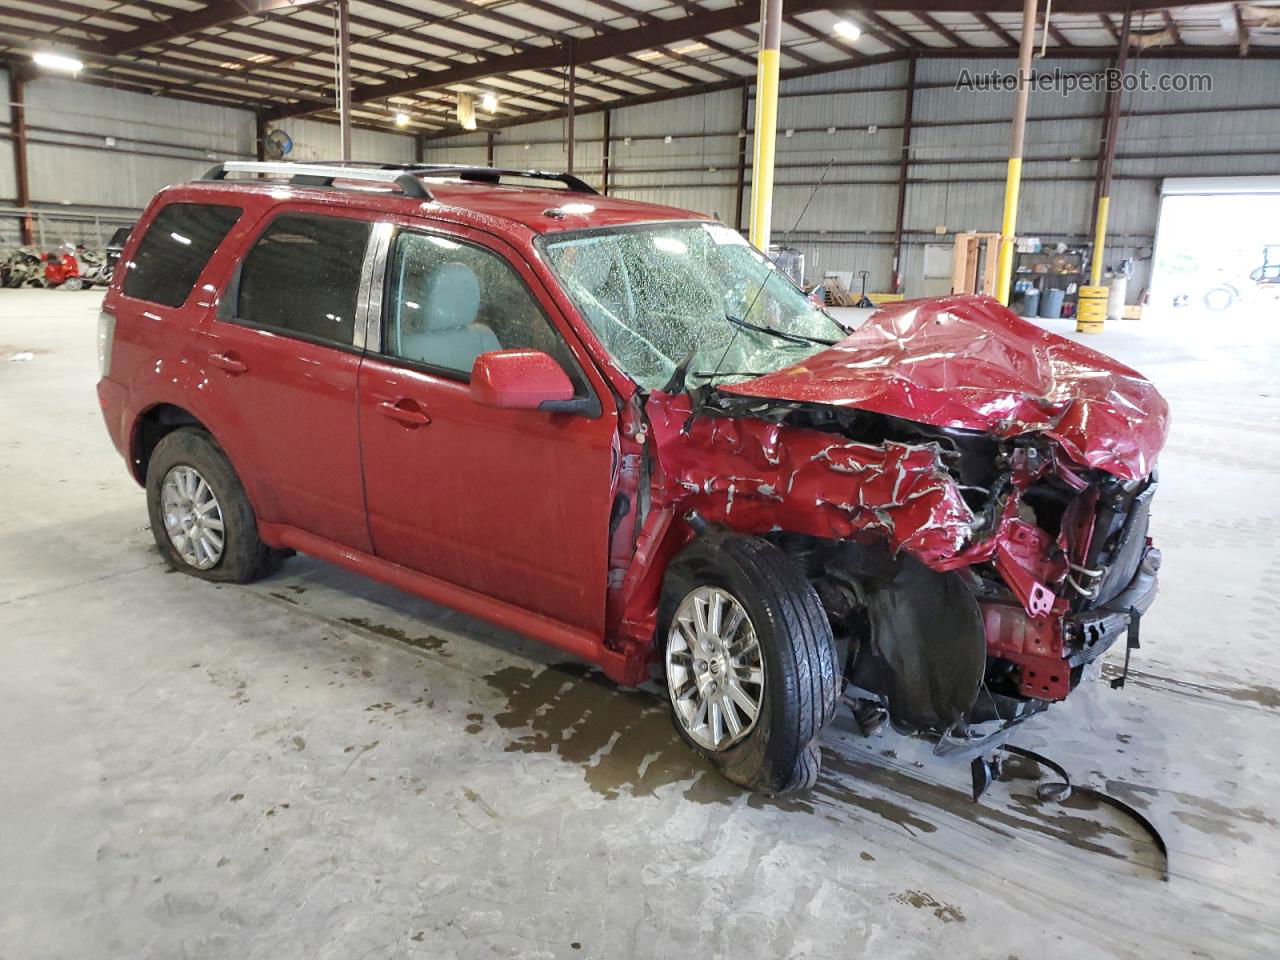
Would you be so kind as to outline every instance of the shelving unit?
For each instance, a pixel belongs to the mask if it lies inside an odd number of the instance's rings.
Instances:
[[[1062,317],[1075,316],[1078,288],[1084,282],[1087,248],[1069,248],[1063,253],[1047,249],[1036,252],[1015,252],[1012,299],[1017,302],[1028,288],[1038,290],[1041,304],[1048,290],[1055,288],[1064,290]]]

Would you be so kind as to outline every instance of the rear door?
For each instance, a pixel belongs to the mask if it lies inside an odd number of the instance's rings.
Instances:
[[[607,568],[608,526],[616,425],[612,403],[581,351],[563,336],[560,319],[535,274],[515,250],[481,231],[441,226],[433,230],[400,229],[390,248],[380,331],[372,334],[360,377],[360,417],[368,512],[375,552],[384,559],[583,629],[603,632]],[[529,347],[551,354],[576,384],[584,413],[497,409],[473,402],[468,389],[472,365],[481,352]]]
[[[222,295],[216,315],[210,315],[199,328],[195,356],[203,374],[195,391],[198,415],[218,428],[219,438],[254,493],[260,520],[292,526],[365,553],[372,550],[364,511],[355,392],[363,348],[363,300],[374,225],[360,213],[334,214],[317,205],[285,205],[274,208],[247,243],[241,261]]]

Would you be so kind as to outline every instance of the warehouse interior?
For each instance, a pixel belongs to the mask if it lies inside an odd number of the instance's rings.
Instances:
[[[1257,957],[1280,956],[1280,778],[1270,737],[1280,735],[1280,662],[1269,629],[1275,614],[1280,348],[1280,4],[1129,0],[833,2],[829,0],[420,0],[0,0],[0,447],[0,737],[10,773],[0,794],[0,956],[663,957],[688,954],[776,957]],[[983,294],[1013,323],[1101,353],[1153,383],[1169,406],[1149,536],[1164,554],[1159,595],[1065,701],[1026,721],[1008,741],[1040,757],[1010,756],[982,792],[973,765],[841,707],[822,734],[817,785],[797,796],[767,796],[728,781],[677,732],[662,683],[627,684],[530,636],[299,552],[263,580],[245,585],[177,576],[153,542],[146,497],[104,431],[98,384],[102,304],[121,298],[122,272],[157,192],[235,161],[406,169],[431,165],[568,173],[605,198],[691,211],[747,238],[850,335],[918,299]],[[1056,802],[1048,758],[1069,773],[1075,792]],[[1043,356],[1050,397],[1067,355],[1055,346]],[[1023,57],[1046,84],[1004,85]],[[1132,81],[1112,92],[1088,82],[1107,75]]]

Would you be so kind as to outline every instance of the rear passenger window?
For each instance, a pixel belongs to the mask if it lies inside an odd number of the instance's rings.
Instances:
[[[122,289],[126,296],[172,307],[182,307],[213,253],[243,212],[240,207],[187,203],[173,203],[163,208],[149,226],[132,258],[126,265],[127,272]]]
[[[323,216],[285,214],[273,220],[244,258],[240,276],[236,320],[308,339],[316,339],[344,346],[353,345],[359,286],[371,223],[364,221]]]

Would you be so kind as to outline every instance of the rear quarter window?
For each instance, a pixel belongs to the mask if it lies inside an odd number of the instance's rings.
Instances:
[[[148,227],[132,257],[126,264],[126,274],[122,289],[126,296],[170,307],[179,307],[184,304],[210,257],[242,214],[242,209],[234,206],[186,203],[172,203],[162,209]]]

